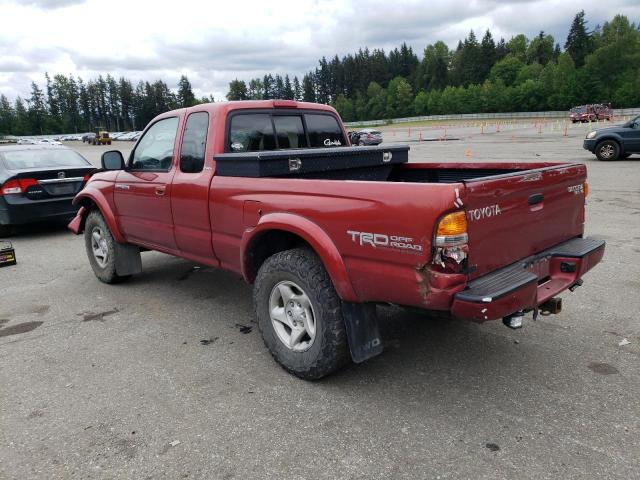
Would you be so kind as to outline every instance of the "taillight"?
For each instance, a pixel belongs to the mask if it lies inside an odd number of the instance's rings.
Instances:
[[[584,182],[583,186],[583,190],[585,199],[588,197],[589,191],[589,186],[588,182]]]
[[[444,271],[458,273],[462,271],[468,254],[468,238],[466,213],[463,211],[458,211],[446,215],[441,218],[436,229],[434,241],[435,253],[434,251],[433,263],[442,267]]]
[[[83,179],[83,183],[85,183],[86,184],[89,180],[91,178],[91,174],[87,174],[85,175],[84,175]]]
[[[467,223],[465,211],[458,211],[445,215],[439,222],[436,232],[435,246],[451,246],[463,244],[466,244],[468,239],[467,230]]]
[[[25,193],[28,188],[38,184],[37,180],[29,178],[14,179],[10,180],[4,183],[0,189],[0,195]]]

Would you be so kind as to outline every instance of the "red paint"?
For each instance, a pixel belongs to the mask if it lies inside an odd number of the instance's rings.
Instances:
[[[288,101],[247,101],[209,104],[166,113],[153,121],[171,116],[179,116],[179,130],[176,140],[173,166],[169,172],[145,172],[115,171],[96,173],[73,202],[84,206],[69,227],[76,233],[82,232],[83,219],[92,203],[100,208],[117,242],[127,242],[240,273],[249,283],[255,279],[251,250],[263,240],[266,232],[281,231],[295,235],[311,246],[322,260],[341,299],[357,302],[387,302],[439,310],[449,310],[465,319],[484,320],[476,306],[454,301],[453,296],[465,288],[467,281],[568,239],[583,235],[583,196],[569,192],[568,187],[582,184],[587,177],[584,165],[541,163],[412,163],[401,167],[409,170],[474,169],[517,170],[523,173],[455,183],[376,182],[283,178],[245,178],[216,176],[215,155],[224,151],[226,122],[229,112],[240,109],[305,108],[338,114],[329,106]],[[470,274],[446,273],[432,264],[432,242],[437,221],[445,214],[463,208],[469,215],[498,203],[502,213],[468,223]],[[199,111],[208,112],[210,120],[206,146],[205,169],[199,173],[184,173],[178,168],[183,131],[187,115]],[[348,231],[366,232],[409,237],[423,251],[411,252],[359,244]],[[547,298],[533,286],[491,304],[491,318],[498,318]],[[556,275],[553,279],[553,295],[568,287],[574,279]],[[583,258],[576,278],[597,263],[601,258]],[[544,194],[544,202],[531,207],[527,202],[529,195]],[[128,184],[128,190],[114,189],[118,184]],[[540,169],[532,176],[524,170]]]

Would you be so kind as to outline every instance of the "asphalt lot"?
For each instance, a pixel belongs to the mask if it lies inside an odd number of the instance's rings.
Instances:
[[[311,384],[290,376],[271,359],[253,322],[251,290],[238,276],[153,252],[143,254],[144,272],[125,285],[101,285],[88,266],[82,238],[56,226],[27,228],[13,238],[19,266],[0,269],[0,479],[113,478],[330,479],[639,478],[640,462],[640,156],[604,164],[580,147],[587,127],[580,124],[564,132],[564,125],[551,122],[542,126],[526,123],[515,125],[459,125],[448,128],[444,142],[444,127],[383,129],[387,142],[411,141],[411,161],[574,161],[588,164],[590,188],[586,234],[608,241],[605,257],[575,293],[564,293],[564,312],[532,322],[529,315],[523,329],[511,332],[498,321],[482,325],[434,318],[389,307],[379,308],[386,351],[379,357]],[[72,144],[97,165],[101,151],[116,147],[126,152],[133,145],[126,141],[106,148]]]

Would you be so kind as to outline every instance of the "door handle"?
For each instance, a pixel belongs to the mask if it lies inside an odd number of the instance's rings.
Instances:
[[[528,200],[528,204],[530,205],[534,205],[539,203],[543,201],[544,199],[544,195],[540,193],[537,193],[530,196],[529,196]]]
[[[155,192],[157,196],[164,196],[166,192],[166,187],[164,186],[158,186],[155,188]]]

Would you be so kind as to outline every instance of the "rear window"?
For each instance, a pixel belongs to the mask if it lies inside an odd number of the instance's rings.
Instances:
[[[308,148],[320,148],[345,146],[346,142],[338,119],[331,115],[325,114],[301,113],[283,114],[279,112],[274,114],[270,113],[241,113],[233,115],[230,120],[227,148],[229,152],[248,152],[283,149]]]
[[[341,146],[346,144],[341,128],[336,118],[330,115],[314,114],[305,114],[305,118],[309,139],[310,147],[334,147]]]
[[[5,167],[10,170],[17,170],[37,168],[79,167],[85,167],[90,165],[85,159],[73,150],[59,149],[27,150],[7,151],[0,154]]]

